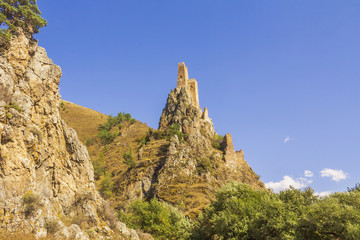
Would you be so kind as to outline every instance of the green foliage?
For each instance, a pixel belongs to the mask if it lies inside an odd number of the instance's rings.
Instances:
[[[150,202],[139,200],[132,202],[128,208],[127,207],[126,213],[119,213],[120,220],[125,222],[129,227],[136,229],[140,229],[145,232],[149,233],[157,239],[188,239],[189,235],[191,231],[191,223],[180,211],[173,207],[165,203],[161,202],[156,199],[152,199]]]
[[[107,172],[105,172],[105,174],[103,178],[101,180],[99,184],[99,188],[100,192],[104,198],[108,199],[108,198],[112,197],[113,194],[114,182],[112,181],[111,174]]]
[[[213,165],[210,159],[208,158],[201,158],[197,160],[197,164],[196,168],[199,174],[210,172],[211,172],[212,168],[213,170]]]
[[[359,191],[360,193],[360,184],[358,183],[357,182],[353,188],[348,188],[350,187],[347,188],[348,192]]]
[[[22,199],[24,206],[24,213],[26,217],[30,217],[31,216],[41,207],[40,200],[40,196],[31,191],[28,192],[24,194]]]
[[[86,146],[91,146],[93,143],[93,139],[89,137],[90,138],[87,138],[86,142]]]
[[[180,141],[184,141],[186,138],[188,136],[181,131],[180,130],[180,125],[177,123],[173,123],[168,130],[167,136],[167,140],[169,140],[175,135],[177,135],[179,140]]]
[[[264,239],[310,239],[314,240],[341,239],[360,239],[360,191],[353,191],[342,193],[336,193],[324,198],[319,199],[311,188],[300,190],[292,188],[276,194],[268,191],[254,190],[249,186],[241,183],[229,183],[221,188],[216,194],[216,198],[200,217],[198,218],[191,239],[256,239],[260,240]]]
[[[157,140],[160,139],[164,139],[166,136],[165,132],[160,130],[151,130],[150,128],[149,133],[151,133],[150,136]]]
[[[18,112],[22,112],[22,111],[21,107],[16,104],[12,102],[6,105],[5,106],[5,107],[7,110],[11,108],[12,108],[18,111]]]
[[[93,162],[94,172],[94,176],[95,180],[99,180],[105,173],[106,171],[104,158],[104,154],[105,153],[101,152],[98,158],[94,161]]]
[[[126,151],[123,155],[124,162],[123,160],[123,162],[127,165],[128,165],[129,168],[131,168],[135,167],[136,164],[132,154],[132,150],[131,150],[127,153]]]
[[[219,135],[215,134],[213,137],[212,146],[214,148],[220,150],[222,149],[221,145],[224,139],[224,136]]]
[[[118,125],[118,129],[121,130],[123,126],[123,122],[127,121],[131,124],[135,123],[137,121],[134,119],[130,117],[132,116],[128,113],[118,113],[118,115],[114,117],[110,115],[111,116],[108,116],[107,120],[104,124],[100,124],[98,128],[98,132],[99,130],[98,136],[101,140],[104,145],[110,144],[119,134],[118,132],[111,132],[112,128]]]
[[[0,3],[0,24],[2,27],[0,30],[0,47],[7,47],[13,34],[20,28],[32,35],[34,33],[38,33],[40,28],[46,26],[47,24],[46,20],[41,17],[41,13],[38,8],[35,0],[22,0],[18,1],[14,0],[2,0]]]
[[[360,239],[360,191],[351,191],[353,192],[341,193],[336,193],[321,200],[311,205],[304,217],[300,219],[297,234],[298,239],[311,239],[315,240],[330,239]]]
[[[104,130],[101,130],[98,134],[97,136],[101,139],[101,142],[105,145],[109,144],[114,141],[114,140],[118,135],[118,133],[116,132],[112,132]]]
[[[140,144],[139,148],[143,147],[143,146],[148,144],[151,140],[152,139],[161,139],[165,138],[165,133],[163,131],[159,130],[155,130],[149,129],[148,133],[147,134],[144,138],[136,140],[140,143]]]
[[[237,183],[231,183],[226,185],[216,193],[217,200],[210,205],[205,212],[199,219],[196,232],[194,230],[194,239],[212,239],[215,235],[221,239],[288,239],[289,231],[286,224],[292,219],[287,219],[284,203],[280,201],[277,195],[264,191],[255,191],[248,185]]]

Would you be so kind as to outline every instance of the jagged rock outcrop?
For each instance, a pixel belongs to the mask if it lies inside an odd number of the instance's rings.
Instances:
[[[184,63],[179,64],[178,85],[169,95],[167,102],[162,114],[158,128],[165,131],[174,124],[179,126],[181,132],[186,134],[184,141],[180,141],[176,135],[170,140],[170,146],[168,150],[168,155],[163,168],[160,171],[158,180],[157,191],[158,197],[163,198],[169,202],[168,191],[185,196],[182,201],[193,206],[196,200],[205,202],[210,199],[211,194],[217,188],[228,181],[235,180],[247,183],[257,188],[264,188],[263,184],[245,161],[243,151],[235,152],[231,136],[230,134],[226,134],[220,146],[216,146],[218,136],[214,130],[213,121],[209,118],[207,107],[203,112],[198,104],[199,100],[196,79],[189,80],[186,84],[187,76],[187,69]],[[173,187],[179,183],[186,183],[186,185],[198,188],[198,193],[203,193],[194,201],[190,200],[193,191],[186,186],[175,190]],[[196,84],[196,88],[191,87],[194,81]]]
[[[149,199],[155,197],[172,204],[184,210],[187,215],[196,216],[205,206],[209,204],[216,190],[225,183],[234,180],[250,184],[256,188],[264,188],[263,184],[246,162],[242,151],[236,152],[233,145],[231,135],[227,133],[224,138],[216,134],[214,127],[206,107],[203,112],[199,104],[198,89],[196,79],[188,79],[188,70],[183,62],[179,66],[177,87],[170,92],[159,122],[159,133],[165,133],[166,139],[158,139],[150,134],[148,143],[139,147],[133,147],[127,150],[133,149],[139,149],[137,153],[139,157],[136,166],[132,168],[127,168],[122,171],[113,171],[113,175],[117,176],[116,188],[122,202],[126,204],[136,199]],[[121,146],[129,143],[129,139],[119,137],[116,145]],[[121,135],[125,134],[126,129],[121,129]]]
[[[97,192],[94,183],[93,168],[86,148],[78,139],[76,133],[73,129],[69,129],[61,119],[59,112],[60,97],[58,87],[61,75],[61,69],[48,58],[45,49],[37,46],[37,42],[20,32],[12,39],[11,47],[0,56],[0,203],[0,229],[11,232],[22,232],[34,234],[38,237],[43,237],[52,232],[57,239],[96,239],[106,237],[115,237],[114,232],[109,225],[120,232],[116,239],[138,239],[136,232],[127,228],[124,224],[119,223],[108,208],[106,203]]]

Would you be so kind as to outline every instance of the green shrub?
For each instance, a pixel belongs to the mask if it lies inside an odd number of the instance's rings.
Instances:
[[[101,130],[98,134],[98,136],[103,144],[105,145],[109,144],[114,141],[114,140],[118,135],[118,133],[114,132],[113,133],[106,130]]]
[[[246,184],[236,183],[229,183],[222,187],[216,194],[216,198],[206,209],[196,222],[191,239],[256,239],[260,240],[271,239],[287,240],[288,239],[310,239],[314,240],[333,239],[360,239],[360,191],[353,191],[341,193],[336,193],[326,197],[319,199],[311,188],[303,190],[292,188],[288,189],[277,194],[262,190],[255,190]]]
[[[185,140],[187,137],[188,136],[181,131],[180,130],[180,125],[177,123],[173,123],[168,130],[167,136],[167,140],[169,140],[175,135],[177,135],[180,142]]]
[[[311,239],[315,240],[330,239],[360,239],[360,191],[351,191],[353,192],[336,193],[322,199],[310,205],[306,212],[299,221],[298,224],[296,234],[297,239]]]
[[[99,124],[98,131],[99,131],[98,136],[101,140],[104,145],[109,144],[119,135],[119,132],[111,132],[112,128],[118,125],[118,130],[120,130],[123,128],[123,124],[121,124],[125,121],[129,121],[131,125],[132,124],[136,122],[136,120],[132,118],[130,114],[128,113],[118,113],[118,115],[114,117],[110,115],[108,117],[106,122],[102,124]]]
[[[197,164],[196,168],[199,174],[201,174],[209,172],[213,169],[213,165],[210,159],[208,158],[201,158],[197,160]]]
[[[131,150],[127,153],[126,151],[123,155],[124,162],[123,160],[123,162],[127,165],[128,165],[129,168],[131,168],[135,167],[136,164],[132,154],[132,150]]]
[[[24,213],[26,217],[29,217],[33,215],[41,206],[40,200],[41,200],[39,195],[36,194],[31,191],[25,193],[22,198],[24,206]]]
[[[219,150],[223,149],[222,148],[222,146],[221,146],[224,139],[224,136],[219,135],[216,134],[213,136],[212,147]]]
[[[203,215],[199,217],[197,225],[192,237],[194,239],[213,239],[216,237],[219,239],[294,239],[294,228],[290,228],[296,220],[298,216],[290,211],[286,211],[286,204],[280,200],[279,196],[270,192],[261,190],[253,190],[249,185],[238,183],[229,183],[220,189],[216,194],[216,199],[205,211]]]
[[[157,239],[188,239],[191,231],[192,226],[190,220],[185,217],[180,211],[173,207],[168,204],[161,202],[156,199],[152,199],[150,202],[139,200],[134,201],[127,208],[126,213],[119,213],[120,220],[125,222],[129,227],[136,229],[140,229],[145,232],[149,233]]]
[[[164,139],[166,136],[165,132],[160,130],[154,130],[154,131],[150,129],[149,132],[151,131],[151,135],[153,138],[158,140],[159,139]]]
[[[16,104],[12,102],[6,105],[5,106],[6,109],[8,109],[12,108],[18,111],[18,112],[22,112],[22,111],[21,107]]]
[[[104,154],[105,153],[101,152],[98,158],[94,161],[93,162],[94,172],[94,176],[95,180],[99,180],[105,173],[106,171],[104,158]]]
[[[104,198],[108,199],[108,198],[112,197],[113,193],[114,182],[112,181],[111,174],[107,172],[105,172],[105,174],[103,178],[101,180],[99,184],[99,188],[100,192]]]
[[[56,220],[47,220],[45,223],[45,229],[46,229],[48,233],[53,234],[57,232],[60,228]]]
[[[86,142],[86,146],[91,146],[93,143],[93,139],[89,137],[90,138],[87,138]]]

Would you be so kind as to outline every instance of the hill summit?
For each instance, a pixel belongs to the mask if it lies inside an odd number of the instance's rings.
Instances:
[[[114,204],[119,209],[123,208],[129,203],[137,199],[148,199],[156,198],[171,204],[181,209],[189,216],[194,217],[209,204],[216,190],[224,184],[230,181],[237,181],[249,184],[255,188],[265,189],[264,185],[245,161],[243,151],[235,151],[230,133],[222,137],[216,133],[207,108],[202,110],[199,103],[197,80],[188,78],[188,69],[184,63],[178,64],[177,87],[170,92],[161,116],[158,130],[153,129],[138,121],[122,120],[126,114],[120,113],[115,117],[104,118],[102,126],[108,125],[108,133],[99,132],[98,136],[91,134],[86,135],[86,127],[95,128],[90,125],[79,124],[82,120],[71,115],[77,113],[71,109],[77,105],[64,102],[64,108],[61,112],[63,119],[80,133],[80,139],[87,139],[88,150],[95,167],[95,177],[100,189],[104,180],[110,176],[113,183],[112,194],[104,193]],[[114,136],[111,141],[104,143],[99,136]]]

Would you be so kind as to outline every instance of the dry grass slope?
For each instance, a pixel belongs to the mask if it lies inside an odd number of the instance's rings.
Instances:
[[[218,155],[222,156],[223,152],[214,148],[207,156],[201,156],[206,159],[211,159],[212,165],[211,169],[194,176],[179,175],[176,169],[172,172],[168,172],[163,182],[156,182],[156,176],[166,160],[169,141],[163,138],[152,138],[147,143],[141,147],[140,140],[145,138],[151,128],[145,124],[138,121],[132,124],[129,122],[123,122],[121,128],[116,126],[110,131],[119,133],[112,143],[104,146],[96,136],[99,123],[106,122],[107,116],[90,109],[84,108],[72,103],[64,102],[65,110],[61,110],[62,117],[68,125],[76,130],[81,139],[85,140],[91,138],[92,140],[91,144],[87,144],[88,151],[93,162],[103,158],[106,171],[111,174],[114,185],[114,193],[110,199],[114,207],[119,209],[125,207],[131,199],[140,198],[144,198],[145,194],[151,197],[155,195],[160,199],[172,204],[183,210],[186,215],[194,217],[209,204],[214,195],[215,190],[228,181],[235,180],[247,183],[255,188],[263,189],[264,185],[243,158],[242,152],[237,152],[242,162],[242,171],[235,174],[226,167],[222,158],[212,158],[211,155]],[[135,162],[135,166],[131,168],[124,163],[123,154],[131,152]],[[147,193],[139,191],[144,183],[143,179],[149,179],[148,182],[151,186]],[[103,178],[102,176],[97,182],[97,187]],[[198,158],[196,154],[192,157]]]
[[[103,114],[91,109],[83,107],[67,101],[61,99],[60,108],[60,113],[62,118],[68,126],[74,128],[76,131],[80,140],[85,144],[87,139],[92,138],[97,135],[98,126],[106,121],[107,115]]]

